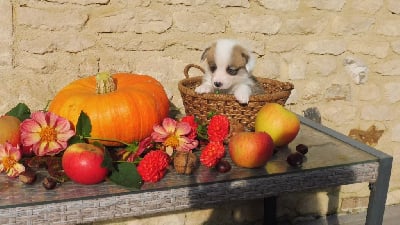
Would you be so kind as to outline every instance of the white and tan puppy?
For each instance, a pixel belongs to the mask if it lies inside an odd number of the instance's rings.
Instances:
[[[240,104],[247,104],[252,93],[257,83],[251,73],[255,64],[255,59],[249,50],[245,48],[236,41],[227,39],[221,39],[214,43],[209,47],[205,49],[200,59],[206,63],[205,70],[205,74],[203,78],[202,84],[195,89],[195,93],[211,93],[218,92],[222,93],[233,94]]]

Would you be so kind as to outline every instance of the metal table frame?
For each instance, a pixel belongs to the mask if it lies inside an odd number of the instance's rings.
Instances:
[[[300,117],[301,123],[338,140],[345,142],[355,148],[373,155],[377,159],[361,163],[329,167],[318,169],[264,176],[254,176],[242,179],[230,180],[218,180],[214,182],[202,182],[200,177],[189,179],[198,179],[192,184],[135,191],[126,190],[122,192],[76,198],[0,206],[0,224],[6,225],[10,224],[73,224],[109,220],[119,218],[151,215],[170,212],[192,208],[201,208],[227,201],[254,199],[270,199],[284,193],[295,192],[362,182],[370,182],[371,191],[366,220],[366,225],[378,225],[382,223],[391,172],[392,157],[327,128],[308,119]],[[276,209],[274,201],[264,201],[271,206],[273,210],[266,210],[265,219],[265,224],[275,224],[274,211]],[[63,184],[65,190],[71,187]],[[81,191],[85,191],[84,187],[79,187]],[[112,185],[105,182],[103,186]]]

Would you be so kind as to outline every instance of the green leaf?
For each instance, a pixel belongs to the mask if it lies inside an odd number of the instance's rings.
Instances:
[[[76,135],[72,136],[68,141],[68,146],[76,143],[86,143],[84,139],[80,136]]]
[[[140,189],[141,186],[143,182],[140,175],[139,174],[134,163],[124,162],[122,162],[117,164],[117,170],[113,171],[109,177],[110,180],[115,183],[126,187],[136,189]]]
[[[17,117],[20,121],[22,121],[29,118],[31,114],[31,112],[29,108],[26,104],[22,103],[18,103],[17,105],[8,112],[5,115]]]
[[[111,155],[107,149],[105,148],[104,152],[105,154],[104,153],[103,163],[102,161],[101,167],[106,168],[113,172],[117,170],[118,169],[114,166],[112,157],[111,156]]]
[[[76,129],[76,135],[80,136],[85,137],[85,138],[90,137],[92,128],[91,122],[89,117],[85,112],[81,111],[80,115],[77,122]]]

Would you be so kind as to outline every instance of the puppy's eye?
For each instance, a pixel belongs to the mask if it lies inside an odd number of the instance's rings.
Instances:
[[[210,64],[212,65],[209,65],[209,68],[211,72],[214,72],[217,68],[218,67],[214,64]]]
[[[226,72],[231,75],[236,75],[237,74],[239,69],[237,68],[231,67],[227,67]]]

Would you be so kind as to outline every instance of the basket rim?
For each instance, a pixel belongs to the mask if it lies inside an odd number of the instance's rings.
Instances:
[[[233,94],[223,94],[207,93],[199,94],[194,91],[195,90],[186,86],[185,87],[185,83],[201,82],[203,76],[194,76],[196,77],[191,77],[180,80],[178,84],[178,88],[181,93],[192,96],[200,97],[209,100],[218,100],[233,101],[237,101]],[[264,83],[275,82],[281,83],[286,88],[278,92],[274,92],[272,95],[267,93],[259,94],[255,94],[250,96],[250,101],[268,101],[272,99],[287,97],[294,88],[293,84],[289,82],[284,82],[268,78],[260,77],[255,77],[260,83]]]

